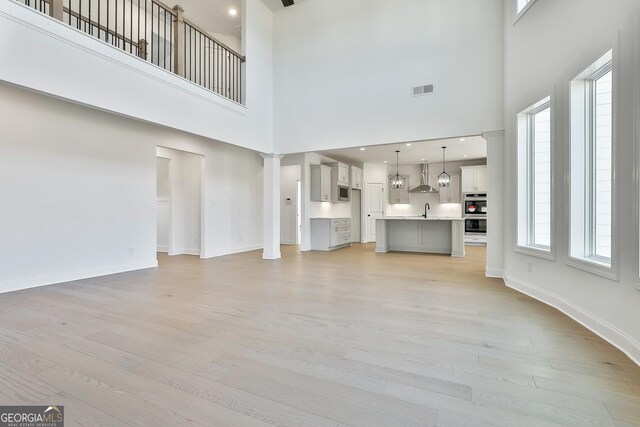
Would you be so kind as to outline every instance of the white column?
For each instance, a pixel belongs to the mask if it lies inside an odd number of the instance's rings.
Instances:
[[[263,259],[277,259],[281,258],[280,245],[280,175],[280,162],[283,155],[260,153],[264,159],[263,186],[263,242],[264,246],[263,255]]]
[[[488,175],[487,202],[488,206],[487,225],[487,264],[485,273],[487,277],[503,278],[505,266],[505,206],[504,195],[505,187],[504,182],[505,176],[504,169],[505,165],[504,161],[505,157],[505,134],[503,130],[500,131],[485,132],[483,135],[487,142],[487,171]]]

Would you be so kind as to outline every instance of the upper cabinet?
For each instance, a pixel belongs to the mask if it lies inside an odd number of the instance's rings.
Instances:
[[[351,185],[352,189],[355,189],[362,190],[363,186],[363,170],[360,168],[355,166],[351,166]]]
[[[440,203],[460,203],[461,198],[460,183],[460,176],[456,175],[452,175],[450,178],[450,185],[447,187],[440,187],[439,190]]]
[[[480,166],[465,166],[461,167],[462,175],[461,181],[462,193],[487,193],[487,168],[485,164]]]
[[[329,165],[333,168],[333,172],[335,177],[336,185],[340,185],[349,186],[349,181],[350,169],[349,165],[341,163],[333,163]]]
[[[310,181],[311,188],[310,195],[311,201],[322,202],[331,202],[332,193],[331,189],[332,173],[332,167],[327,165],[320,164],[318,165],[311,165],[311,183]]]
[[[404,184],[403,188],[393,189],[391,185],[391,179],[389,179],[389,204],[409,204],[409,176],[401,176],[401,180],[403,180]]]

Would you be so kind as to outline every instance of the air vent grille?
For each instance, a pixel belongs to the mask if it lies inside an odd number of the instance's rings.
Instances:
[[[426,85],[414,87],[412,91],[413,96],[420,96],[424,95],[431,94],[434,92],[434,86],[435,85],[431,84],[430,85]]]

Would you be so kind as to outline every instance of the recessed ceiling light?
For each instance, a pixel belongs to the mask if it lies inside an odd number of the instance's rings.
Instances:
[[[367,149],[363,147],[359,149],[361,150],[359,151],[364,151]]]
[[[464,153],[463,158],[468,158],[468,156],[469,155],[465,154]]]
[[[388,161],[384,161],[385,164],[389,162]]]
[[[406,146],[409,147],[413,144],[410,143],[407,143]]]
[[[230,8],[228,12],[230,16],[234,17],[237,16],[238,12],[235,8]]]
[[[466,141],[466,138],[461,138],[458,140],[462,142]]]

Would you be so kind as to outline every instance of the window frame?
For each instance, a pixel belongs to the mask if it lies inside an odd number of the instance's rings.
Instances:
[[[514,20],[513,24],[515,25],[522,17],[533,5],[537,0],[529,0],[527,4],[520,10],[518,12],[518,0],[513,0],[514,4]]]
[[[516,154],[517,200],[515,252],[554,261],[556,260],[556,245],[554,241],[555,229],[555,192],[554,187],[555,179],[554,175],[555,163],[554,135],[555,123],[554,116],[555,96],[547,95],[534,102],[517,114],[516,129],[517,129]],[[550,110],[550,212],[550,246],[536,245],[532,240],[535,230],[534,177],[535,171],[535,158],[533,154],[535,149],[535,115],[547,109]],[[526,235],[524,241],[521,237],[524,232]],[[524,172],[524,186],[521,181]]]
[[[610,61],[585,79],[586,81],[585,88],[587,92],[585,95],[589,120],[588,127],[587,149],[585,151],[588,156],[585,181],[587,185],[585,186],[586,193],[585,198],[588,209],[585,209],[585,225],[588,229],[585,232],[585,249],[586,259],[605,265],[611,265],[613,254],[608,258],[596,254],[597,249],[596,228],[596,189],[597,185],[596,178],[596,153],[597,149],[596,132],[597,123],[596,114],[596,82],[602,77],[611,72],[613,82],[613,61]],[[612,130],[611,143],[612,166],[611,179],[612,185],[611,192],[613,195],[613,177],[614,173],[613,162],[613,129],[614,125],[613,110],[613,91],[612,94],[612,121],[611,126]],[[611,232],[611,245],[613,248],[613,223],[612,221]],[[613,221],[613,197],[611,209]]]
[[[570,105],[569,112],[569,141],[567,152],[566,182],[568,198],[567,221],[569,228],[569,236],[567,265],[615,281],[619,281],[619,265],[616,180],[616,135],[618,87],[617,68],[617,37],[590,58],[569,80]],[[595,133],[589,126],[595,125],[594,110],[591,100],[596,79],[610,72],[612,73],[611,179],[611,258],[605,258],[594,254],[595,230],[592,226],[590,193],[595,172],[592,166],[594,143],[592,139]],[[575,183],[576,178],[581,182]]]

